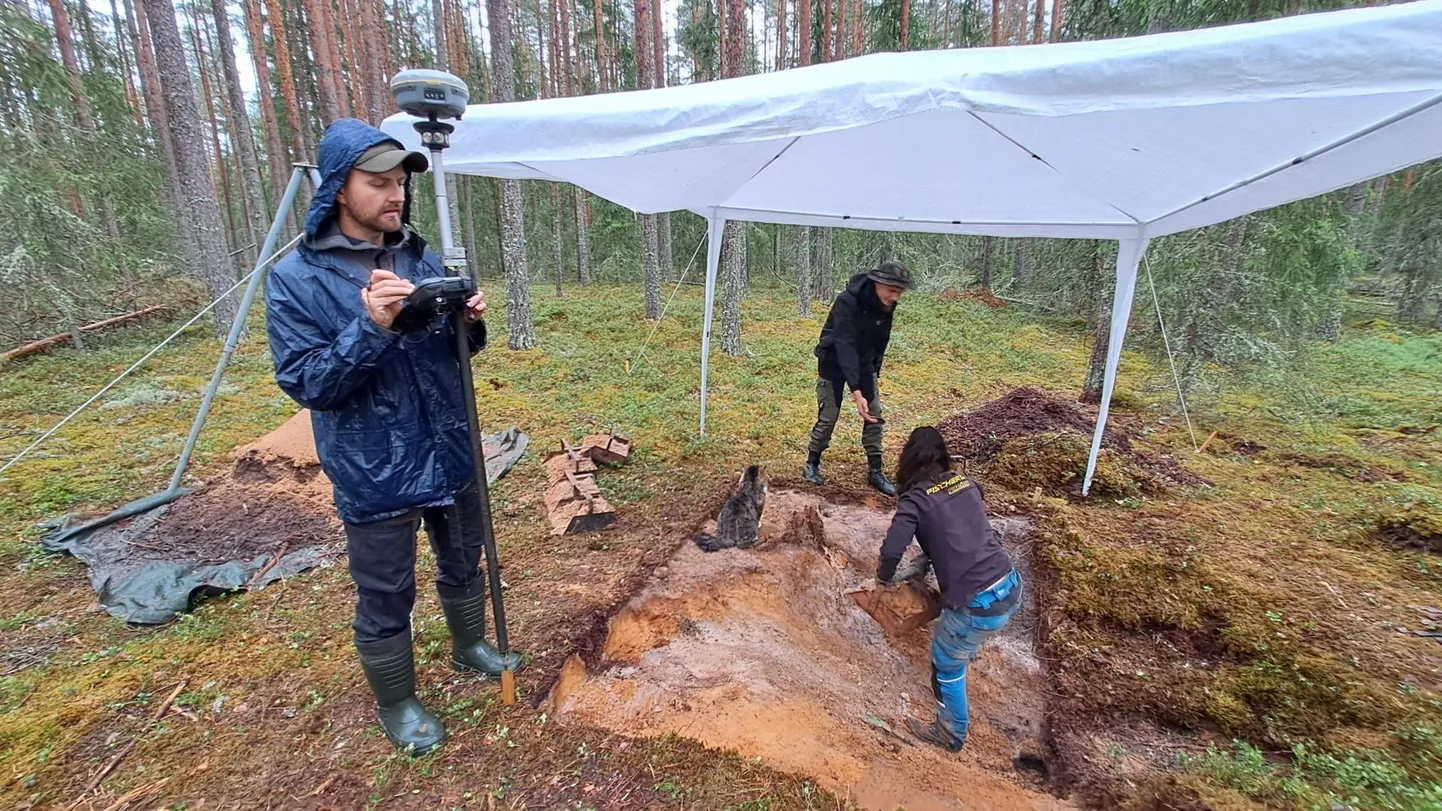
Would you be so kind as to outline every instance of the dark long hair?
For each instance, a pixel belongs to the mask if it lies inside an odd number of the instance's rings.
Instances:
[[[952,469],[951,458],[944,439],[937,429],[931,426],[921,426],[912,431],[901,453],[896,472],[898,493],[902,494]]]

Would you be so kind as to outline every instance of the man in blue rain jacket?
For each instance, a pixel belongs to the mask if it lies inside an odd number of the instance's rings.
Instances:
[[[415,596],[416,533],[423,522],[437,561],[436,589],[453,638],[453,667],[493,677],[522,663],[516,653],[506,659],[486,641],[486,580],[481,568],[480,510],[451,320],[439,318],[430,330],[402,334],[391,328],[415,281],[445,274],[440,258],[408,227],[410,176],[428,169],[428,159],[358,119],[340,119],[328,126],[318,147],[322,183],[309,207],[300,248],[275,266],[266,291],[268,335],[279,387],[311,412],[316,449],[323,468],[334,487],[334,502],[346,532],[349,567],[358,591],[353,631],[362,667],[377,701],[380,724],[394,745],[422,753],[445,739],[444,726],[416,698],[411,620]],[[472,352],[485,346],[484,295],[479,293],[467,303]]]

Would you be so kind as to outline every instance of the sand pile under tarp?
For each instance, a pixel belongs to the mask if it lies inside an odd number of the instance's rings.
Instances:
[[[344,548],[343,532],[334,510],[331,485],[320,468],[312,437],[309,412],[301,411],[281,427],[237,451],[230,474],[205,482],[194,493],[159,508],[85,534],[63,537],[63,531],[92,517],[67,516],[51,523],[52,531],[41,542],[48,551],[70,553],[84,561],[101,606],[116,617],[138,624],[160,624],[189,609],[193,597],[264,586],[315,567],[330,565]],[[528,436],[513,428],[484,438],[488,481],[494,481],[516,464],[528,445]]]

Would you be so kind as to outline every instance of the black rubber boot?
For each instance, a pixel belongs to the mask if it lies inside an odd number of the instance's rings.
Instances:
[[[821,474],[820,469],[821,454],[813,452],[809,454],[808,460],[804,466],[802,471],[803,479],[811,484],[819,486],[824,484],[824,479]]]
[[[885,495],[895,497],[896,493],[895,486],[884,473],[881,458],[870,458],[868,462],[868,469],[867,483],[873,488]]]
[[[360,661],[370,687],[376,698],[378,719],[386,736],[397,749],[409,750],[415,755],[421,755],[440,745],[446,739],[446,731],[440,720],[423,707],[416,695],[414,661],[411,633],[407,631],[387,639],[371,643],[356,643]]]
[[[908,730],[915,737],[923,742],[932,744],[953,753],[961,751],[965,744],[965,737],[959,740],[955,738],[936,721],[928,723],[908,718],[906,722]]]
[[[459,671],[475,672],[491,679],[498,679],[503,671],[519,672],[523,665],[522,656],[513,650],[504,656],[485,639],[486,627],[486,580],[478,579],[470,589],[457,589],[437,584],[438,597],[453,639],[452,667]]]

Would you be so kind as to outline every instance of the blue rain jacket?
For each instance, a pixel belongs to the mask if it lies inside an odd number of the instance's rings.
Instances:
[[[328,126],[319,144],[319,169],[323,180],[305,218],[306,237],[296,251],[275,266],[266,289],[267,329],[278,386],[311,414],[314,437],[321,466],[334,486],[334,501],[341,520],[351,523],[367,523],[397,516],[418,507],[446,504],[475,477],[451,320],[443,318],[432,331],[403,334],[380,327],[367,315],[360,295],[376,265],[362,259],[374,256],[385,269],[412,281],[445,274],[441,259],[408,229],[388,237],[386,247],[369,253],[336,246],[338,232],[334,219],[335,199],[357,158],[371,146],[395,139],[357,119],[340,119]],[[485,346],[484,322],[478,322],[469,335],[472,353]],[[409,220],[409,199],[402,220]]]

